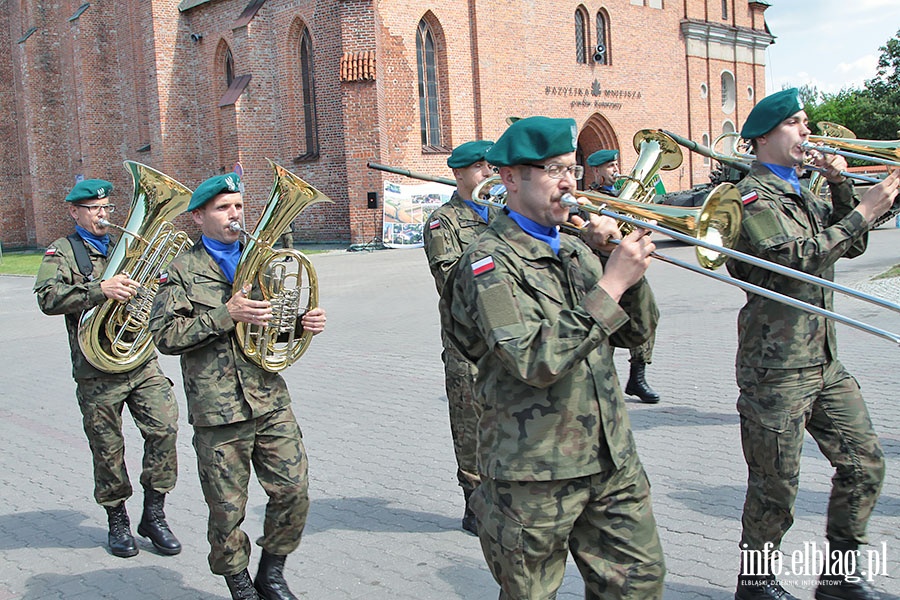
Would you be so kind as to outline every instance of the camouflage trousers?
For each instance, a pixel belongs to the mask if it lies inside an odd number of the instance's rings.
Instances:
[[[472,496],[471,507],[479,519],[479,536],[486,561],[501,589],[500,600],[553,600],[563,580],[568,551],[572,555],[585,583],[585,599],[590,600],[654,600],[662,597],[665,571],[663,554],[650,501],[650,485],[637,454],[633,455],[619,471],[559,481],[503,481],[485,478]]]
[[[652,361],[652,355],[655,343],[655,329],[647,341],[640,345],[629,349],[630,353],[630,362],[637,363],[650,364]]]
[[[127,373],[98,378],[77,379],[76,395],[83,420],[83,426],[92,453],[94,477],[94,497],[97,503],[106,506],[115,506],[130,497],[133,491],[126,468],[125,457],[125,442],[122,430],[122,412],[126,404],[144,440],[142,467],[140,482],[143,488],[166,494],[174,488],[178,476],[176,444],[178,420],[178,408],[171,383],[163,374],[155,359],[145,365]]]
[[[828,509],[826,535],[831,542],[865,543],[867,524],[880,492],[885,472],[884,456],[857,383],[838,360],[825,365],[800,369],[769,369],[737,367],[737,382],[741,390],[737,405],[741,418],[741,433],[744,457],[748,466],[748,487],[743,511],[741,547],[760,551],[768,541],[778,548],[784,535],[793,523],[793,506],[797,495],[804,430],[808,431],[835,469]]]
[[[445,385],[448,401],[450,424],[455,454],[458,467],[457,476],[460,485],[468,495],[480,482],[477,466],[477,430],[480,408],[475,396],[474,385],[477,368],[452,348],[445,349],[442,356],[445,367]]]
[[[251,551],[249,537],[239,528],[245,517],[251,465],[268,498],[265,514],[263,534],[256,543],[271,554],[286,555],[294,551],[299,545],[309,509],[308,488],[308,462],[301,431],[289,405],[252,420],[221,426],[194,428],[193,444],[197,454],[201,487],[209,509],[208,538],[211,548],[208,558],[211,571],[219,575],[233,575],[248,567]]]

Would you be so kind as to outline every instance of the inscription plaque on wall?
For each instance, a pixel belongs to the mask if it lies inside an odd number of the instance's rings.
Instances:
[[[572,86],[545,86],[545,96],[555,96],[570,99],[570,105],[573,109],[578,107],[613,110],[620,110],[624,102],[642,99],[642,92],[638,90],[633,90],[609,88],[604,88],[598,80],[594,80],[590,87]]]

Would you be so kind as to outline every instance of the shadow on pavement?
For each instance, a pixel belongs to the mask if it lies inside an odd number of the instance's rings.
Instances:
[[[26,547],[35,548],[91,548],[106,545],[107,530],[104,528],[81,525],[82,522],[91,518],[84,513],[72,510],[47,510],[0,515],[0,551]]]
[[[372,497],[349,497],[341,498],[316,499],[311,502],[307,527],[304,533],[308,535],[335,529],[344,530],[355,530],[367,532],[428,533],[459,529],[462,512],[461,505],[459,518],[408,509],[382,498]],[[265,507],[259,506],[252,509],[263,516]]]
[[[163,568],[143,568],[110,569],[92,571],[71,575],[48,573],[32,576],[27,580],[21,600],[42,600],[48,598],[71,598],[116,599],[133,596],[125,590],[137,587],[148,591],[147,598],[157,598],[169,600],[221,600],[224,596],[214,595],[189,587],[182,582],[182,573]]]

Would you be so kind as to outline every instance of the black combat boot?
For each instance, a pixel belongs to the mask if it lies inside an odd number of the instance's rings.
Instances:
[[[236,574],[224,577],[231,594],[232,600],[261,600],[255,589],[248,572],[246,569]]]
[[[734,598],[736,600],[799,600],[795,596],[786,591],[772,576],[760,576],[756,577],[748,576],[739,576],[736,592]]]
[[[149,489],[145,490],[143,514],[137,530],[138,534],[149,539],[157,550],[163,555],[176,555],[180,553],[182,548],[181,544],[171,531],[166,521],[164,510],[165,494]]]
[[[109,527],[108,542],[111,553],[116,556],[126,558],[136,556],[139,551],[130,529],[130,523],[124,501],[115,507],[106,506]]]
[[[294,594],[290,591],[283,575],[283,570],[286,556],[270,554],[263,549],[256,577],[254,582],[254,586],[261,600],[298,600]]]
[[[830,542],[829,558],[830,566],[821,576],[814,596],[816,600],[878,600],[879,596],[871,587],[859,570],[859,557],[857,544]]]
[[[632,361],[630,364],[630,375],[625,390],[625,394],[636,396],[644,403],[657,403],[661,400],[659,394],[652,389],[646,381],[645,376],[645,372],[646,364],[638,361]]]
[[[469,506],[469,500],[473,491],[464,489],[465,507],[464,515],[462,519],[462,529],[476,536],[478,535],[478,524],[476,516],[471,510]]]

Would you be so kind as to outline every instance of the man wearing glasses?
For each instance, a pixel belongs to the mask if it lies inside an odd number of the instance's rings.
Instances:
[[[566,195],[575,193],[584,168],[575,163],[577,127],[574,120],[531,117],[513,122],[484,158],[497,168],[507,191],[507,208],[463,254],[441,297],[450,304],[452,341],[464,355],[478,365],[476,388],[483,412],[479,422],[478,459],[481,482],[469,502],[479,521],[479,536],[488,566],[501,588],[501,598],[552,598],[562,583],[569,551],[584,578],[586,599],[661,599],[665,566],[650,499],[650,485],[637,454],[623,397],[615,373],[611,346],[643,343],[659,315],[647,302],[627,302],[649,292],[644,275],[655,247],[645,230],[638,229],[623,238],[614,219],[593,215],[579,236],[560,236],[558,227],[570,218]],[[592,247],[611,253],[605,269]],[[634,306],[630,314],[621,307]],[[608,240],[622,240],[617,247]]]
[[[126,404],[144,440],[144,451],[140,481],[144,494],[144,507],[137,533],[148,538],[159,553],[172,556],[181,552],[181,545],[169,528],[164,513],[164,495],[174,488],[177,476],[176,442],[178,410],[170,381],[163,375],[155,356],[128,372],[111,374],[99,370],[89,363],[80,349],[76,335],[81,313],[110,299],[126,301],[136,293],[139,284],[122,273],[101,281],[112,246],[105,221],[116,208],[109,201],[112,184],[99,178],[79,181],[66,197],[68,213],[75,223],[75,234],[55,240],[46,250],[34,287],[40,309],[47,315],[65,315],[78,402],[83,418],[83,426],[93,455],[95,500],[107,510],[109,528],[108,541],[111,554],[125,558],[135,556],[139,551],[131,531],[125,503],[133,491],[125,465],[121,415]]]

